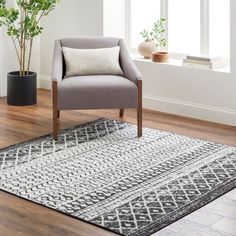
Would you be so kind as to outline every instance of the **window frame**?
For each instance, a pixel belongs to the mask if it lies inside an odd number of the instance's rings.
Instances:
[[[210,47],[209,42],[210,44],[210,36],[209,38],[210,30],[210,13],[209,4],[210,6],[209,0],[200,0],[200,13],[199,11],[201,21],[200,22],[200,36],[199,34],[200,40],[200,54],[203,56],[208,56]],[[132,48],[131,45],[131,13],[132,9],[131,8],[131,0],[125,0],[125,38],[129,49],[131,53],[137,53],[137,48]],[[166,29],[166,33],[165,37],[168,43],[168,10],[169,0],[160,0],[160,16],[166,19],[166,23],[165,25]],[[186,57],[186,54],[184,54],[180,52],[169,52],[172,58],[178,59],[182,59]],[[168,44],[165,49],[166,50],[168,51]]]

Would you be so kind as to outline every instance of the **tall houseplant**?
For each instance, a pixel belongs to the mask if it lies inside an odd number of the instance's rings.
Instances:
[[[145,41],[140,44],[138,49],[141,55],[142,55],[146,58],[151,58],[153,52],[157,50],[159,50],[166,47],[167,43],[165,36],[165,22],[166,22],[165,18],[160,18],[160,20],[158,20],[155,22],[154,23],[151,31],[149,31],[145,29],[141,32],[140,33],[144,40]]]
[[[18,61],[19,65],[19,71],[12,72],[8,73],[8,89],[7,87],[8,95],[8,104],[13,105],[31,105],[37,103],[36,88],[36,81],[37,77],[36,73],[30,71],[30,67],[32,55],[33,43],[35,37],[41,34],[43,29],[40,25],[40,21],[43,17],[48,15],[56,6],[59,0],[13,0],[15,7],[8,7],[10,1],[4,0],[0,0],[0,27],[5,26],[7,34],[12,40]]]

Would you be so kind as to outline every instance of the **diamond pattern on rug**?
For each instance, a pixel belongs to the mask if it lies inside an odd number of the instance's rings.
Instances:
[[[58,141],[54,141],[50,135],[16,145],[0,150],[0,189],[75,217],[103,227],[123,235],[139,235],[143,236],[150,235],[155,232],[206,204],[230,190],[236,186],[236,149],[228,146],[151,129],[144,129],[144,134],[142,138],[136,138],[136,126],[126,124],[118,121],[103,118],[96,121],[65,130],[60,132]]]
[[[39,138],[32,142],[24,142],[21,144],[14,145],[9,147],[5,149],[0,150],[0,169],[1,171],[8,168],[33,160],[42,156],[50,154],[73,147],[77,146],[82,143],[88,142],[95,139],[112,133],[127,126],[127,124],[114,120],[106,120],[102,118],[97,121],[97,123],[89,123],[86,125],[82,125],[73,128],[67,129],[59,133],[57,141],[54,141],[51,135],[44,136]]]
[[[171,182],[164,186],[134,199],[130,202],[123,205],[113,210],[91,220],[93,223],[101,225],[105,227],[112,226],[112,230],[118,233],[129,235],[139,229],[144,228],[159,220],[159,225],[162,225],[162,218],[170,217],[177,210],[183,208],[190,203],[225,182],[226,178],[229,180],[236,177],[235,169],[236,167],[236,153],[230,154],[205,166],[204,166],[188,175],[182,177]]]

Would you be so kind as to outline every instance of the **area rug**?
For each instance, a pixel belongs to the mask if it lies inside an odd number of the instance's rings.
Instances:
[[[102,118],[98,120],[62,131],[57,142],[49,135],[0,150],[0,189],[9,193],[64,213],[71,216],[105,228],[122,235],[131,235],[144,236],[149,235],[172,223],[205,205],[223,194],[236,187],[236,149],[228,146],[152,129],[145,128],[143,138],[136,138],[136,126],[127,124],[119,121]]]

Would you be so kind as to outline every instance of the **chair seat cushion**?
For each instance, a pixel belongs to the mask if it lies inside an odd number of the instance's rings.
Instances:
[[[137,108],[137,87],[134,83],[129,80],[125,78],[120,76],[104,75],[95,75],[93,76],[82,76],[70,77],[62,80],[62,81],[58,86],[58,110],[95,109],[101,109],[124,108]]]

